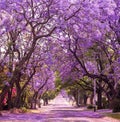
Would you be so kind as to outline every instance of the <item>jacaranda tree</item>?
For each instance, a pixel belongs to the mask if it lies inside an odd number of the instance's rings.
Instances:
[[[68,79],[72,79],[72,81],[81,83],[82,82],[86,83],[89,82],[90,88],[91,90],[93,85],[91,81],[96,80],[97,85],[98,103],[98,108],[102,108],[102,94],[104,94],[109,100],[116,99],[119,90],[115,90],[118,88],[120,80],[120,11],[120,1],[118,0],[53,0],[1,0],[0,3],[0,49],[0,73],[2,72],[6,76],[2,79],[0,79],[2,85],[0,93],[0,109],[2,109],[3,102],[5,97],[9,92],[9,105],[12,98],[12,90],[15,86],[16,90],[16,98],[14,99],[16,104],[13,107],[20,107],[20,104],[17,106],[17,102],[21,100],[17,96],[22,96],[22,94],[28,85],[32,85],[33,79],[40,84],[37,91],[35,91],[35,95],[36,99],[40,89],[43,84],[45,89],[54,88],[47,84],[47,80],[53,85],[53,78],[48,77],[50,72],[54,78],[55,72],[58,72],[63,82],[68,81]],[[47,70],[46,77],[42,75],[36,75],[43,72]],[[36,76],[40,77],[41,80],[36,80]],[[8,69],[4,72],[5,67]],[[24,83],[21,87],[21,82]],[[83,79],[87,79],[86,81]]]

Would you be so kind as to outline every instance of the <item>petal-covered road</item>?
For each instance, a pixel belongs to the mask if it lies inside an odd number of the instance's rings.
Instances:
[[[36,112],[38,113],[33,113],[17,114],[4,114],[4,115],[0,117],[0,122],[119,122],[118,120],[112,119],[104,116],[100,113],[103,113],[103,111],[99,111],[95,112],[86,110],[84,110],[81,108],[77,108],[73,107],[67,102],[65,98],[64,98],[60,95],[59,95],[52,101],[51,101],[50,105],[42,107],[42,109],[40,109]]]

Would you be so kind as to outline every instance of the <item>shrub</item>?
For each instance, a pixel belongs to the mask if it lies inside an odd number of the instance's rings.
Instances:
[[[105,109],[109,108],[109,104],[108,100],[105,99],[107,98],[102,98],[102,108]]]
[[[115,98],[111,103],[111,107],[113,110],[113,112],[120,112],[120,99],[119,98]]]
[[[93,105],[89,105],[88,104],[87,109],[93,109],[95,107]]]
[[[20,108],[22,113],[26,113],[28,111],[26,107],[22,107]]]
[[[9,111],[12,113],[20,113],[21,111],[21,110],[17,108],[13,108]]]

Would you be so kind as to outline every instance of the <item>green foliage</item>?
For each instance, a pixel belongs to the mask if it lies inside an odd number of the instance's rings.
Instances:
[[[64,84],[61,79],[59,75],[59,72],[57,70],[55,73],[56,80],[55,78],[55,88],[57,88],[50,93],[50,97],[54,98],[61,90],[63,88],[63,84]]]
[[[32,90],[31,92],[30,86],[27,86],[23,92],[22,95],[22,106],[28,108],[30,108],[30,101],[34,93],[33,92]]]
[[[12,113],[16,113],[14,114],[19,113],[24,113],[28,112],[28,109],[25,107],[20,107],[22,108],[17,109],[19,108],[13,108],[9,111]]]
[[[49,99],[53,99],[57,96],[57,92],[54,90],[50,90],[48,94]]]
[[[55,86],[58,91],[60,91],[62,84],[62,82],[60,76],[59,77],[59,72],[56,71],[55,74],[56,78],[55,82]]]
[[[102,97],[102,102],[103,106],[102,104],[103,109],[105,109],[109,108],[109,104],[108,100],[106,100],[105,96],[103,99]]]
[[[2,89],[5,84],[6,83],[4,82],[9,80],[9,76],[8,78],[7,73],[9,70],[7,66],[6,66],[2,67],[2,69],[0,71],[0,89]]]
[[[115,114],[117,113],[113,113],[111,114],[107,114],[107,116],[117,119],[119,119],[120,121],[120,113]]]
[[[50,90],[46,92],[42,95],[41,99],[42,98],[43,99],[48,98],[49,100],[53,99],[57,96],[59,92],[58,92],[55,90]]]
[[[83,82],[80,80],[76,82],[77,81],[73,81],[70,79],[62,85],[62,88],[64,88],[70,96],[71,94],[72,96],[73,92],[77,92],[79,90],[81,95],[83,95],[87,93],[87,94],[91,94],[90,93],[89,91],[85,91],[77,82],[81,83],[80,84],[85,86]],[[87,80],[88,78],[89,77],[84,77],[84,80]],[[88,86],[89,84],[89,82],[92,82],[90,81],[88,81]]]
[[[20,109],[22,113],[24,113],[28,112],[28,111],[26,107],[21,107]]]

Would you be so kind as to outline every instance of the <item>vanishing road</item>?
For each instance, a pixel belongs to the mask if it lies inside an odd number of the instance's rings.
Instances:
[[[104,112],[102,111],[100,111],[94,112],[90,110],[85,110],[81,108],[76,108],[72,106],[67,102],[65,98],[62,97],[62,95],[58,95],[53,101],[52,100],[48,106],[41,107],[43,108],[40,109],[36,111],[38,112],[32,113],[28,113],[22,114],[24,113],[15,114],[7,113],[9,114],[4,113],[3,116],[0,117],[0,122],[120,122],[120,121],[106,117],[102,114]],[[105,112],[109,112],[111,111],[103,111]]]

